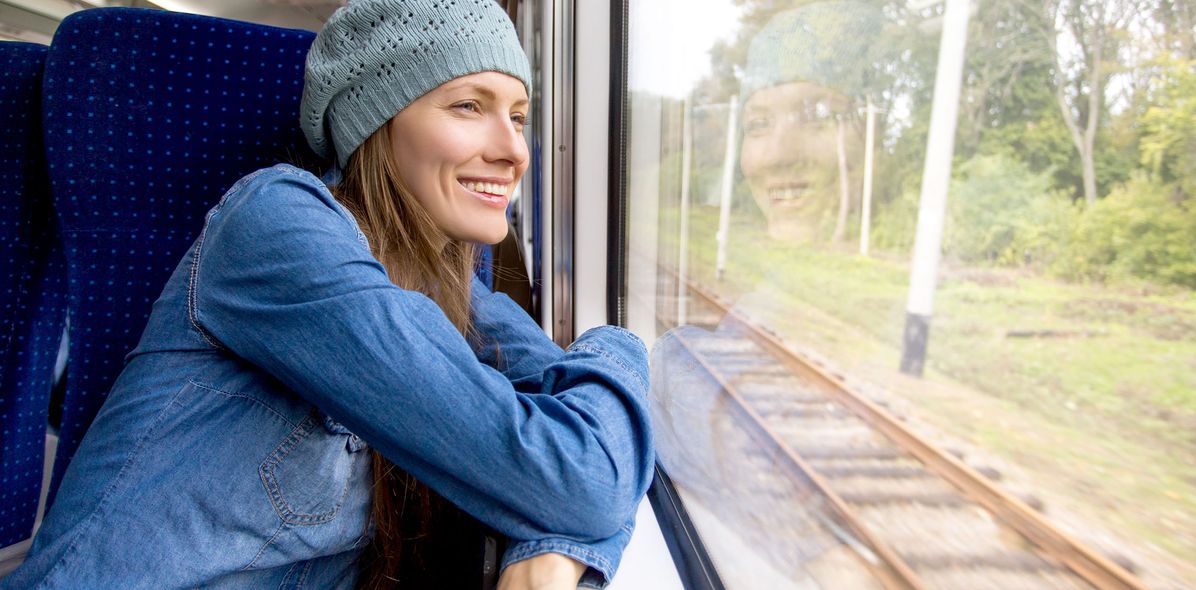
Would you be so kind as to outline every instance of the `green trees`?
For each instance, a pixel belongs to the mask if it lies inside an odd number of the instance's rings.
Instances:
[[[967,264],[1022,267],[1072,280],[1145,280],[1196,288],[1192,263],[1196,239],[1196,0],[1012,0],[976,2],[969,35],[945,248],[946,256]],[[884,45],[871,62],[872,100],[884,111],[879,119],[872,227],[873,247],[907,257],[912,241],[931,100],[941,6],[931,1],[863,0],[882,9],[888,21],[875,45]],[[738,91],[748,41],[772,16],[810,0],[736,0],[744,8],[736,35],[717,45],[711,53],[712,73],[694,93],[695,104],[723,103]],[[855,237],[861,188],[852,187],[852,199],[846,239]],[[695,166],[696,178],[715,163]]]
[[[1196,194],[1196,59],[1168,57],[1160,60],[1157,73],[1151,80],[1151,99],[1140,118],[1141,137],[1140,141],[1141,163],[1156,181],[1173,188],[1178,198],[1189,199]]]
[[[1019,0],[979,3],[969,39],[968,57],[944,254],[966,264],[1026,267],[1071,280],[1148,281],[1196,288],[1196,124],[1196,9],[1192,0]],[[878,246],[905,251],[909,246],[917,198],[909,167],[887,161],[884,170],[905,172],[889,178],[900,183],[896,190],[883,191],[876,231]],[[923,104],[914,103],[911,120],[890,143],[886,157],[910,160],[924,142]],[[908,76],[917,77],[918,66],[910,64]],[[913,101],[929,99],[910,92]]]

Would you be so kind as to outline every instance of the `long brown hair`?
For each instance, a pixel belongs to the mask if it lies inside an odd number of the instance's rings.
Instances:
[[[369,242],[372,254],[380,261],[394,284],[404,289],[421,292],[436,302],[456,328],[468,338],[472,339],[470,316],[470,286],[475,256],[474,245],[448,238],[410,191],[400,175],[394,158],[388,124],[384,124],[353,152],[333,194],[354,216]],[[451,521],[456,508],[374,450],[373,455],[373,514],[375,525],[374,538],[365,556],[358,587],[371,589],[392,588],[399,582],[414,582],[425,565],[420,547],[435,536],[451,535],[452,531],[433,524]]]

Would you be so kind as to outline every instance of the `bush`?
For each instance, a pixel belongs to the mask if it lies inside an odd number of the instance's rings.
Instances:
[[[1035,174],[1020,162],[1005,155],[983,155],[957,166],[950,189],[943,247],[945,253],[964,262],[1012,266],[1047,266],[1057,255],[1075,214],[1074,209],[1066,198],[1050,189],[1050,171]],[[916,230],[919,196],[917,190],[908,190],[879,210],[874,230],[874,242],[879,248],[906,253],[911,250]]]
[[[881,250],[908,255],[911,251],[915,237],[919,194],[916,190],[902,190],[893,201],[877,205],[871,229],[871,247]]]
[[[1143,174],[1137,174],[1082,214],[1075,225],[1068,255],[1059,261],[1054,270],[1063,276],[1104,280],[1144,279],[1196,288],[1196,212],[1190,203],[1173,199],[1171,190]]]
[[[982,262],[1004,266],[1043,266],[1056,258],[1074,214],[1074,210],[1068,199],[1051,190],[1049,172],[1035,174],[1018,160],[1002,155],[981,155],[961,164],[951,185],[944,239],[944,252],[966,262]]]

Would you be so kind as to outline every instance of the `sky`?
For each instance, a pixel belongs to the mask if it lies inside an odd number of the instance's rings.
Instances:
[[[716,41],[732,39],[739,27],[739,8],[734,6],[731,0],[631,0],[629,8],[630,34],[628,53],[630,90],[682,98],[710,71],[709,51]]]

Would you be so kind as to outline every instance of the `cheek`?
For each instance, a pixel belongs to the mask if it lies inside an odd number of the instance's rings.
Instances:
[[[472,132],[465,125],[445,125],[427,146],[429,154],[441,164],[450,167],[464,164],[483,153],[482,138],[476,131]]]
[[[745,138],[742,143],[740,150],[740,166],[746,178],[752,182],[760,170],[762,155],[760,147],[760,143],[758,140]]]

